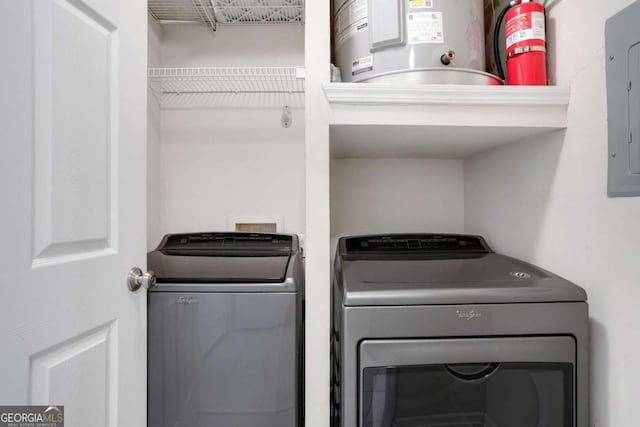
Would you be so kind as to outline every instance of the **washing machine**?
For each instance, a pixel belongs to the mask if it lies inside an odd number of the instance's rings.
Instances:
[[[556,275],[528,263],[493,252],[482,237],[472,235],[392,234],[343,237],[339,241],[335,259],[332,292],[331,373],[332,425],[344,427],[417,427],[443,426],[488,427],[588,427],[588,318],[587,295],[582,288]]]
[[[155,427],[300,427],[302,423],[302,377],[304,274],[298,239],[296,235],[244,233],[194,233],[190,234],[171,234],[164,237],[157,249],[148,254],[148,268],[156,273],[156,284],[148,293],[148,425]]]

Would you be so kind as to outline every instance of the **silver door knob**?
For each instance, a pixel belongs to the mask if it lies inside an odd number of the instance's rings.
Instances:
[[[127,277],[127,281],[128,289],[132,292],[136,292],[141,286],[148,290],[154,287],[156,283],[156,279],[154,271],[143,272],[139,267],[133,267],[129,272]]]

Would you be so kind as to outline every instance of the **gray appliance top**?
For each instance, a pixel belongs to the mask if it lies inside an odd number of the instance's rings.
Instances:
[[[193,284],[206,285],[219,291],[283,291],[287,289],[279,289],[278,284],[290,289],[292,284],[290,263],[298,260],[298,238],[293,235],[257,233],[236,233],[211,232],[207,233],[167,234],[156,249],[147,255],[148,269],[154,271],[158,286],[151,290],[173,289],[195,289]]]
[[[554,274],[522,261],[494,253],[481,236],[434,234],[392,234],[344,237],[339,240],[334,271],[343,306],[363,306],[478,304],[586,301],[587,295],[582,288]]]

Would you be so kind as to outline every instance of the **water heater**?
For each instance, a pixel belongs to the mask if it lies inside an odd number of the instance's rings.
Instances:
[[[335,63],[340,68],[342,81],[349,82],[366,81],[420,83],[487,84],[502,84],[501,79],[485,72],[483,0],[334,0],[334,39]]]

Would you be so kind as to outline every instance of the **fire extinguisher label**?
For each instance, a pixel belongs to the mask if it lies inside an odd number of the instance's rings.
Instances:
[[[407,24],[408,44],[431,43],[444,43],[443,24],[443,17],[442,12],[415,12],[407,15]]]
[[[545,17],[543,12],[532,12],[530,13],[520,14],[508,20],[506,26],[506,43],[507,49],[511,46],[518,43],[529,40],[539,40],[544,41],[546,40],[545,31]]]

